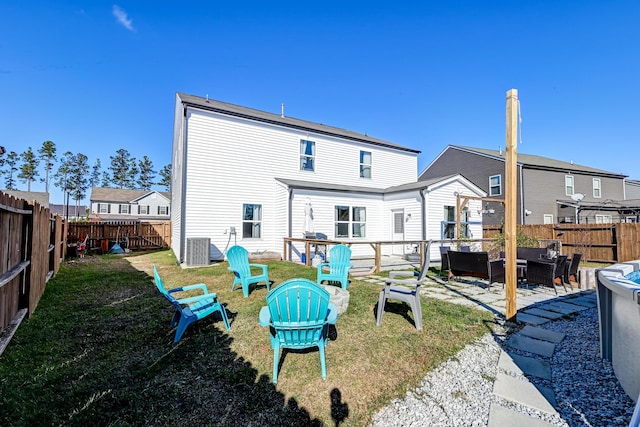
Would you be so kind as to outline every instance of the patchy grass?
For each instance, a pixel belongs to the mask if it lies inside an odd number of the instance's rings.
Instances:
[[[419,383],[426,373],[493,328],[493,317],[486,312],[427,298],[423,304],[424,332],[417,331],[406,305],[389,302],[381,328],[374,325],[379,286],[352,278],[350,304],[333,329],[326,352],[328,380],[321,379],[318,351],[284,352],[277,386],[271,383],[273,357],[268,330],[260,327],[257,320],[267,292],[264,286],[255,287],[246,299],[239,288],[231,292],[232,277],[226,263],[200,268],[181,269],[169,250],[123,257],[108,255],[66,263],[49,283],[36,311],[21,326],[0,359],[0,425],[12,426],[81,425],[185,425],[194,424],[234,426],[366,425],[375,411]],[[155,262],[167,288],[202,282],[218,294],[229,315],[231,330],[227,331],[215,314],[191,325],[179,343],[173,344],[175,330],[168,330],[173,310],[153,285],[151,264]],[[267,262],[273,286],[291,277],[315,278],[316,270],[289,262]]]

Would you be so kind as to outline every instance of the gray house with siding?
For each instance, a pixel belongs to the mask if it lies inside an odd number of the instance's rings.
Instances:
[[[517,153],[517,221],[522,224],[565,223],[604,223],[625,221],[628,215],[625,209],[619,209],[625,206],[625,175],[544,157]],[[459,173],[487,193],[487,197],[504,200],[505,166],[506,151],[451,145],[445,148],[425,169],[419,176],[419,180],[426,180],[449,173]],[[483,216],[483,224],[488,225],[498,225],[504,222],[504,206],[498,202],[494,203],[489,201],[483,206],[483,210],[488,213]],[[611,209],[612,205],[616,205],[616,209]]]

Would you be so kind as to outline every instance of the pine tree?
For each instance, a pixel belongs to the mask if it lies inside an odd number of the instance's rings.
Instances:
[[[27,191],[31,191],[31,183],[35,177],[39,175],[37,168],[40,162],[40,161],[35,155],[31,147],[28,147],[27,151],[23,152],[20,156],[23,163],[20,167],[20,173],[18,174],[18,178],[27,183]]]
[[[169,164],[163,167],[160,172],[161,179],[157,184],[165,187],[166,191],[170,191],[171,187],[172,176],[171,172],[172,166],[173,165]]]
[[[73,165],[71,168],[69,176],[71,191],[70,195],[76,203],[76,212],[78,212],[80,201],[86,197],[89,186],[89,178],[90,167],[88,161],[88,157],[81,153],[79,153],[73,157]]]
[[[127,150],[123,149],[118,149],[115,156],[110,156],[111,163],[109,169],[111,172],[110,182],[120,189],[127,188],[131,156]]]
[[[40,181],[45,183],[45,190],[48,194],[49,190],[49,182],[50,172],[53,168],[54,162],[56,159],[56,152],[57,150],[54,142],[48,140],[44,141],[42,147],[38,151],[40,159],[44,161],[45,178]]]
[[[72,191],[72,185],[70,181],[70,177],[75,159],[73,158],[75,157],[73,153],[69,151],[66,151],[60,161],[60,163],[57,171],[54,175],[54,180],[53,184],[57,187],[61,189],[65,193]]]
[[[6,176],[5,181],[5,188],[8,190],[17,190],[16,181],[14,175],[18,170],[17,166],[19,159],[19,155],[15,152],[11,150],[4,160],[4,164],[8,167],[3,171]]]
[[[99,186],[101,174],[101,163],[100,159],[96,159],[96,160],[92,168],[91,176],[89,182],[91,188]]]
[[[138,162],[135,157],[131,157],[129,161],[129,166],[127,171],[126,186],[127,189],[137,189],[137,178],[139,174]]]
[[[150,190],[154,183],[156,173],[153,169],[153,164],[151,160],[145,155],[142,160],[138,162],[139,171],[138,188],[146,190]]]

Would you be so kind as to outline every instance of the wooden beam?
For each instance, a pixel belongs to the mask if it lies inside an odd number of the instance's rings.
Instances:
[[[516,290],[517,289],[516,252],[517,241],[516,237],[517,231],[517,152],[517,120],[519,104],[517,89],[512,89],[507,92],[506,103],[506,137],[505,180],[505,267],[506,301],[506,321],[517,322],[517,315]]]

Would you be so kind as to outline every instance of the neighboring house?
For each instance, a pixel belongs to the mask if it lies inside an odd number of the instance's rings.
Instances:
[[[137,220],[146,221],[169,220],[171,212],[170,193],[151,190],[135,190],[108,188],[93,187],[90,198],[91,206],[90,220]]]
[[[517,215],[518,223],[525,224],[563,223],[603,223],[624,221],[627,215],[624,201],[625,183],[625,175],[544,157],[517,153]],[[501,151],[459,146],[447,146],[425,169],[420,175],[419,180],[424,180],[450,173],[459,173],[486,192],[489,198],[504,199],[505,167],[505,152]],[[504,206],[500,203],[485,202],[484,212],[494,212],[483,217],[484,224],[494,225],[504,223]],[[612,202],[620,204],[615,210],[609,209]]]
[[[625,200],[634,199],[640,199],[640,181],[636,180],[627,179],[625,182]]]
[[[64,204],[50,204],[49,206],[50,212],[66,218],[67,216],[71,219],[86,218],[89,216],[89,210],[86,205],[81,205],[77,206],[73,203],[68,205]]]
[[[18,199],[22,199],[28,201],[35,201],[42,206],[49,209],[49,193],[47,192],[22,191],[18,190],[3,190],[1,191],[12,196]]]
[[[484,192],[463,178],[449,173],[428,182],[417,182],[417,150],[347,130],[310,122],[194,96],[177,93],[175,108],[172,169],[172,247],[180,262],[189,262],[189,250],[197,251],[192,242],[210,240],[210,259],[223,260],[227,247],[239,243],[251,252],[272,251],[282,254],[284,237],[301,238],[311,235],[347,242],[363,241],[416,240],[440,237],[445,206],[455,206],[455,191],[482,196]],[[388,253],[405,253],[409,248],[386,246],[382,248]],[[353,245],[354,256],[364,255],[368,245]],[[292,251],[294,257],[301,255],[304,245],[299,243]],[[472,233],[481,236],[481,224]]]

